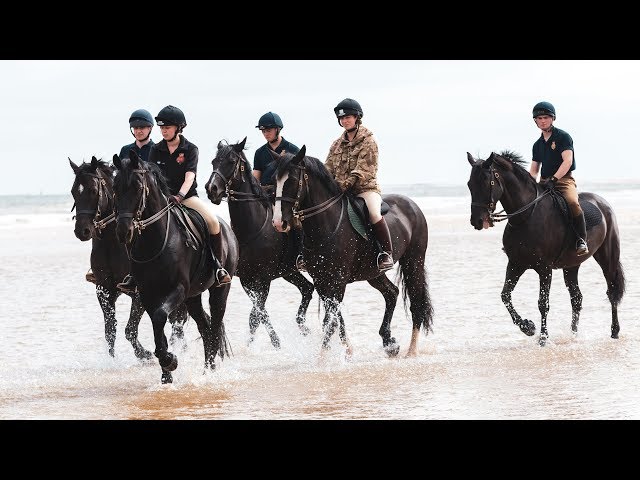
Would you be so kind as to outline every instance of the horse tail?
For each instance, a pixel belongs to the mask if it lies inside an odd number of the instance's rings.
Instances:
[[[626,286],[626,281],[624,271],[622,266],[620,262],[618,261],[615,271],[611,277],[608,287],[607,294],[612,305],[618,305],[622,298],[625,292]]]
[[[402,290],[402,295],[405,312],[407,314],[408,298],[410,301],[410,309],[414,325],[421,325],[426,335],[429,331],[434,332],[432,327],[434,310],[429,293],[428,284],[428,276],[424,262],[419,262],[412,260],[405,260],[401,259],[398,271],[398,277]]]

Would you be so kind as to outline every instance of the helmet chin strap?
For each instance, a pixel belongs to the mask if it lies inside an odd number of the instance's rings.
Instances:
[[[356,124],[357,125],[350,129],[346,129],[345,128],[346,132],[351,133],[358,130],[359,126],[360,125]]]

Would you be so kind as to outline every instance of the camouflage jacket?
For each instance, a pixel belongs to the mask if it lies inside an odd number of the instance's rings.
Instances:
[[[361,124],[353,140],[349,141],[345,138],[346,132],[333,142],[324,165],[342,188],[352,187],[352,193],[357,194],[367,191],[374,191],[381,193],[377,180],[378,160],[378,147],[372,132]]]

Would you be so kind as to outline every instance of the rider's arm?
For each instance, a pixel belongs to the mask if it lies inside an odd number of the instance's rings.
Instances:
[[[572,165],[573,161],[573,150],[568,149],[561,152],[562,159],[562,163],[554,175],[558,179],[562,178],[568,172]]]
[[[195,172],[191,171],[187,171],[185,174],[185,180],[182,185],[179,191],[184,197],[189,191],[194,181],[196,176]]]
[[[540,170],[540,162],[538,162],[534,160],[532,160],[529,172],[532,177],[537,181],[537,177]]]

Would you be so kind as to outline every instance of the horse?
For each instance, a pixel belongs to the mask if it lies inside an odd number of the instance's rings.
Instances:
[[[331,337],[339,323],[339,335],[349,357],[352,353],[340,308],[347,284],[365,280],[382,294],[385,301],[385,311],[379,333],[382,338],[383,348],[388,356],[397,356],[400,347],[391,334],[390,324],[400,289],[382,272],[378,270],[376,261],[378,250],[370,240],[365,240],[354,228],[345,214],[348,210],[348,199],[321,161],[306,155],[306,145],[297,154],[285,153],[280,160],[276,174],[277,183],[273,225],[281,233],[293,228],[302,228],[304,232],[304,256],[306,265],[325,308],[321,357],[328,347]],[[428,227],[424,214],[416,203],[405,195],[387,194],[381,197],[391,207],[385,218],[392,237],[394,263],[399,262],[398,273],[402,287],[405,313],[409,297],[412,320],[412,334],[407,356],[417,356],[417,341],[421,327],[426,335],[432,328],[433,307],[429,295],[425,259],[428,242]]]
[[[583,297],[578,284],[578,271],[582,263],[592,256],[601,267],[607,284],[607,294],[612,309],[611,338],[618,339],[620,327],[618,320],[617,309],[625,290],[625,276],[620,260],[620,241],[615,213],[606,200],[594,193],[579,192],[579,201],[583,209],[587,223],[589,255],[576,256],[574,234],[560,208],[553,207],[555,202],[565,202],[548,189],[541,186],[523,166],[525,162],[518,154],[507,150],[497,154],[492,152],[486,160],[475,159],[467,151],[467,158],[472,168],[468,184],[471,195],[471,212],[470,223],[477,230],[492,227],[496,221],[508,220],[503,235],[503,249],[508,258],[505,281],[501,297],[515,325],[528,336],[535,335],[536,327],[532,321],[522,318],[513,307],[511,294],[522,274],[530,268],[539,274],[540,284],[538,305],[541,316],[539,345],[544,346],[548,340],[547,317],[549,309],[549,296],[553,269],[562,269],[566,286],[569,292],[572,309],[571,331],[576,336]],[[499,200],[505,210],[495,213],[496,205]]]
[[[178,365],[177,357],[169,351],[164,331],[167,317],[184,302],[191,317],[195,320],[203,342],[205,371],[215,369],[215,356],[219,353],[222,360],[230,353],[223,322],[230,284],[214,287],[216,278],[212,255],[207,242],[209,235],[204,219],[195,211],[193,216],[181,220],[181,211],[187,211],[187,207],[178,207],[167,198],[170,194],[166,180],[159,167],[152,163],[146,163],[131,149],[129,161],[114,155],[113,162],[117,170],[114,180],[117,218],[116,234],[119,241],[125,244],[131,261],[131,273],[137,284],[142,303],[152,319],[155,344],[155,354],[162,370],[161,383],[172,383],[172,372]],[[219,217],[223,253],[220,262],[232,276],[235,272],[238,260],[238,242],[229,225]],[[209,293],[210,316],[203,310],[201,296],[206,289]],[[195,228],[186,227],[188,223],[195,224]]]
[[[303,336],[309,334],[309,328],[305,325],[306,313],[314,291],[313,283],[298,271],[295,265],[295,256],[290,253],[294,248],[285,235],[277,233],[271,224],[273,216],[273,207],[270,199],[252,173],[252,169],[243,151],[247,139],[232,145],[218,143],[216,155],[212,161],[213,171],[205,187],[208,197],[217,206],[225,195],[228,199],[231,225],[240,245],[240,254],[237,274],[243,287],[253,304],[249,319],[250,343],[254,340],[256,330],[261,322],[267,330],[272,344],[275,348],[280,348],[280,341],[270,321],[265,305],[272,280],[280,277],[297,287],[302,296],[296,317],[296,322]]]
[[[76,209],[74,232],[77,238],[82,241],[92,240],[92,247],[90,263],[96,278],[96,295],[104,317],[105,338],[107,343],[109,356],[115,357],[116,326],[115,305],[117,298],[123,293],[115,287],[130,271],[130,263],[124,246],[116,240],[113,192],[113,178],[114,168],[93,156],[91,162],[77,165],[69,158],[69,162],[75,176],[71,191],[74,202],[71,211]],[[144,348],[138,340],[138,327],[144,311],[139,294],[128,294],[132,300],[129,318],[125,331],[125,337],[131,343],[136,357],[141,360],[148,360],[152,358],[152,353]],[[171,315],[172,328],[171,341],[183,338],[183,326],[188,318],[186,307],[183,305]]]

